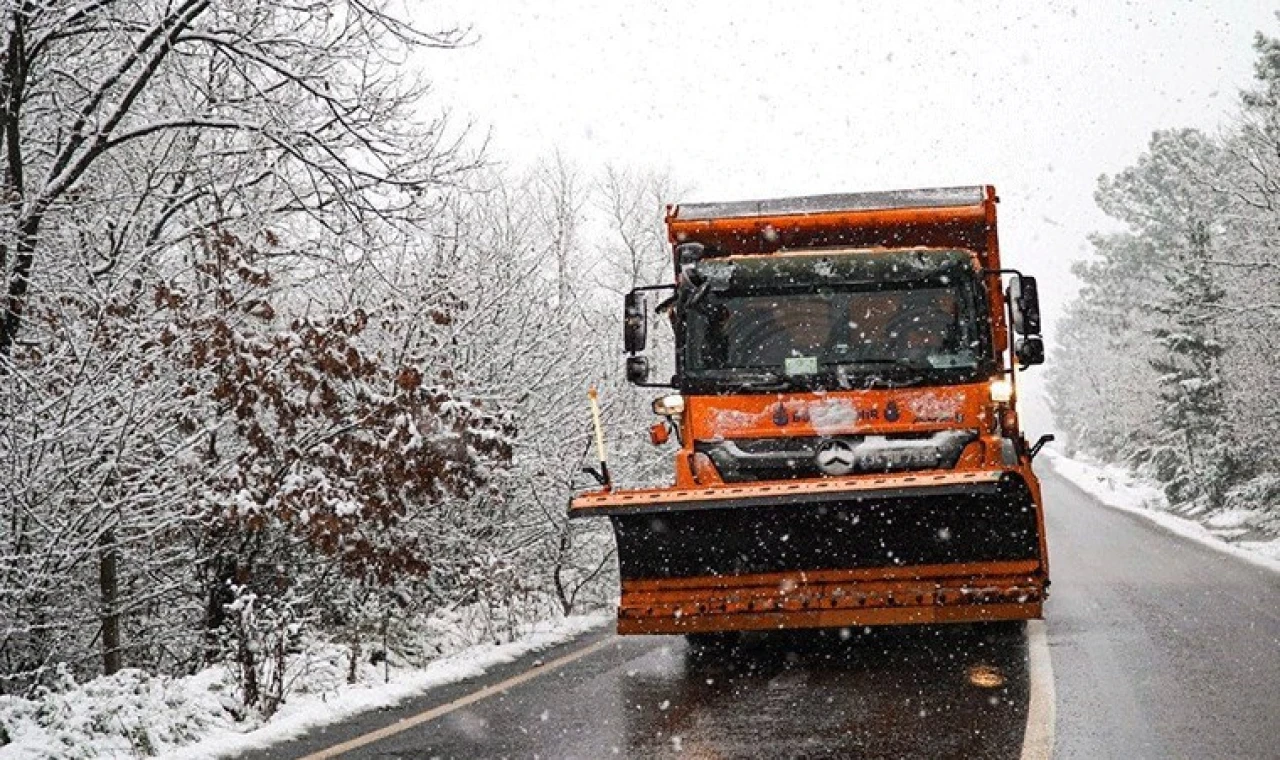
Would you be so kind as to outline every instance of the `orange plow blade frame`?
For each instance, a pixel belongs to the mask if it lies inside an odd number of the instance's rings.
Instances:
[[[965,561],[846,567],[790,568],[777,572],[691,572],[679,577],[646,577],[646,571],[626,573],[620,520],[660,522],[669,517],[704,518],[711,531],[744,519],[753,510],[767,509],[779,535],[786,535],[789,516],[811,519],[815,509],[842,508],[856,515],[873,515],[874,505],[941,504],[948,499],[997,501],[1012,478],[1009,471],[991,470],[729,485],[697,489],[649,489],[590,493],[572,501],[571,516],[608,515],[619,534],[620,565],[624,569],[617,631],[624,634],[654,634],[1033,619],[1041,617],[1047,581],[1038,535],[1027,537],[1036,547],[1020,556],[967,556]],[[715,553],[716,535],[701,535],[698,551]],[[1038,510],[1029,494],[1015,503],[1019,509]],[[961,512],[950,519],[957,523],[972,516]],[[1035,534],[1043,530],[1037,514]]]

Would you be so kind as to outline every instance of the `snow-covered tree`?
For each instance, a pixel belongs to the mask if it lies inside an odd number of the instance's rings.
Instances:
[[[4,66],[0,70],[3,205],[0,209],[0,418],[0,525],[0,656],[4,690],[39,682],[57,661],[93,673],[95,646],[107,672],[126,664],[173,669],[199,662],[202,609],[195,576],[207,570],[207,513],[198,508],[207,479],[194,477],[192,464],[221,432],[216,425],[182,423],[193,399],[159,332],[175,311],[153,297],[163,285],[206,309],[216,300],[203,259],[207,242],[223,234],[257,242],[275,280],[269,302],[284,321],[346,313],[325,286],[327,272],[348,267],[413,238],[438,211],[437,196],[470,164],[441,122],[422,122],[421,86],[406,75],[398,59],[411,49],[456,43],[457,33],[424,34],[390,14],[385,3],[329,2],[300,7],[261,2],[43,2],[5,4]]]
[[[1190,129],[1156,132],[1146,153],[1130,168],[1100,180],[1097,199],[1101,208],[1126,226],[1122,232],[1094,237],[1095,259],[1075,269],[1085,286],[1069,308],[1050,382],[1055,412],[1078,446],[1101,456],[1145,466],[1165,482],[1173,503],[1187,509],[1220,508],[1245,490],[1261,494],[1249,478],[1273,481],[1280,458],[1273,443],[1280,434],[1280,416],[1271,400],[1280,389],[1280,376],[1273,370],[1280,318],[1280,266],[1276,262],[1280,227],[1280,42],[1261,34],[1255,41],[1257,86],[1244,93],[1237,124],[1215,138]]]

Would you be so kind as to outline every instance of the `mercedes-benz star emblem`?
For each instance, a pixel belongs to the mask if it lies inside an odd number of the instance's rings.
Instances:
[[[815,456],[816,464],[824,474],[836,476],[845,475],[853,471],[854,461],[854,454],[852,446],[843,440],[834,439],[823,442],[818,449]]]

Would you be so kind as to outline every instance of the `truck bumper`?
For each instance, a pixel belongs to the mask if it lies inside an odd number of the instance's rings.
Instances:
[[[803,572],[715,578],[683,579],[679,581],[624,580],[617,627],[620,634],[677,634],[702,632],[977,622],[1041,618],[1046,585],[1038,561],[1022,561],[872,570]]]

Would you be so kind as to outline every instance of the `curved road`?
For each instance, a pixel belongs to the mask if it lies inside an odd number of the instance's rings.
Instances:
[[[482,678],[440,689],[396,708],[330,727],[259,755],[263,758],[301,758],[354,740],[364,745],[332,756],[359,758],[844,757],[875,758],[1018,758],[1022,755],[1031,688],[1027,638],[1021,626],[856,631],[844,635],[760,635],[729,651],[695,651],[677,637],[615,637],[605,631],[542,654],[537,668],[532,659],[497,669]],[[1280,576],[1164,532],[1141,518],[1108,509],[1043,467],[1053,586],[1046,617],[1056,711],[1055,758],[1280,758]],[[381,739],[367,735],[391,727]]]

